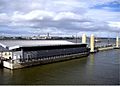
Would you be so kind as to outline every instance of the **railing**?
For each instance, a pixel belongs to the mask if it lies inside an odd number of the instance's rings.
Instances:
[[[43,57],[29,58],[20,59],[12,60],[7,60],[11,63],[22,63],[31,62],[44,61],[52,60],[61,59],[67,57],[69,58],[69,56],[81,54],[82,56],[82,54],[86,54],[86,56],[88,52],[83,52],[85,53],[79,53],[69,54],[61,55],[57,55],[51,56]]]

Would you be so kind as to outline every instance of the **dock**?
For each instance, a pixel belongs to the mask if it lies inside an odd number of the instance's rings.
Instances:
[[[78,55],[79,55],[79,58],[83,57],[84,55],[85,57],[89,55],[89,53],[90,49],[87,46],[87,44],[79,43],[75,43],[63,40],[43,40],[35,41],[32,40],[28,41],[23,41],[25,42],[21,41],[22,42],[18,41],[11,41],[11,44],[10,41],[1,42],[1,46],[2,46],[1,50],[4,49],[2,50],[4,51],[0,52],[3,57],[7,59],[5,62],[5,60],[1,61],[3,62],[3,66],[6,68],[13,69],[23,68],[23,67],[35,65],[43,63],[49,63],[53,62],[66,60],[68,59],[72,59],[72,57],[78,58],[75,56]]]
[[[2,53],[1,51],[0,54],[0,55],[4,57],[0,57],[0,64],[6,68],[11,69],[15,69],[22,68],[35,65],[42,64],[51,63],[71,59],[79,57],[79,58],[85,56],[83,57],[87,57],[91,52],[93,54],[98,52],[101,51],[116,49],[120,49],[119,40],[118,35],[116,39],[116,44],[107,44],[98,46],[95,42],[95,38],[94,34],[91,35],[90,40],[89,47],[87,44],[87,38],[85,34],[83,34],[82,39],[82,43],[76,43],[67,41],[59,40],[48,40],[44,41],[44,40],[38,42],[36,41],[27,41],[23,43],[18,42],[12,42],[12,40],[10,45],[10,42],[0,43],[1,47],[2,46],[1,50],[3,49]]]
[[[113,47],[104,47],[102,48],[98,48],[98,52],[99,51],[111,50],[115,48]]]
[[[13,70],[14,69],[18,69],[32,66],[46,64],[52,63],[65,61],[68,60],[76,59],[81,57],[85,57],[89,55],[89,53],[84,54],[83,52],[83,54],[79,53],[77,54],[68,55],[60,56],[51,57],[48,59],[33,59],[31,62],[31,60],[24,62],[20,63],[22,62],[11,61],[13,60],[5,61],[3,61],[3,66],[6,68]]]

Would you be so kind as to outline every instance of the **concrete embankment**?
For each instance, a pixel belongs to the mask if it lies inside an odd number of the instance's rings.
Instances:
[[[114,47],[101,47],[103,48],[98,48],[98,51],[101,51],[114,49]]]

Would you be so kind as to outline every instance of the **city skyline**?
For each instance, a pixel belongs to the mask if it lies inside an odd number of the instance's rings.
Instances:
[[[120,1],[116,0],[11,0],[1,0],[0,3],[0,34],[4,36],[11,35],[11,36],[22,35],[28,36],[33,35],[42,35],[48,33],[52,34],[53,35],[63,36],[72,35],[76,35],[74,34],[80,35],[84,33],[86,33],[89,37],[91,33],[92,34],[95,34],[96,36],[105,37],[115,37],[116,35],[116,33],[120,32]]]

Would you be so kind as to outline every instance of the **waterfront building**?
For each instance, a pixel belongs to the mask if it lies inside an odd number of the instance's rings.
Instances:
[[[12,65],[14,65],[15,62],[15,64],[17,63],[22,64],[22,66],[16,67],[16,66],[13,68],[13,66],[12,67],[12,68],[10,67],[12,69],[21,67],[23,67],[22,63],[27,63],[27,65],[25,64],[24,65],[26,66],[28,66],[36,64],[37,61],[37,64],[43,63],[47,63],[51,62],[65,60],[74,58],[70,56],[78,55],[79,57],[79,58],[83,56],[87,56],[89,53],[89,48],[87,48],[87,44],[75,43],[70,42],[61,40],[46,40],[36,41],[32,40],[30,41],[4,41],[0,42],[1,59],[2,58],[6,59],[8,61],[3,61],[3,66],[10,68],[8,67],[8,62],[12,62],[11,66]],[[35,63],[33,62],[36,61]],[[28,65],[28,61],[29,63]]]

